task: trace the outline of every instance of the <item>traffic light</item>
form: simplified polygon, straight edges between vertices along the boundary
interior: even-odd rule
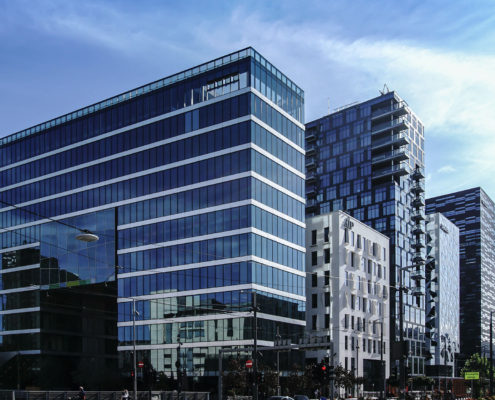
[[[328,380],[334,380],[334,366],[331,366],[331,364],[328,368]]]
[[[258,372],[256,377],[256,381],[258,385],[259,384],[263,383],[264,377],[262,372]]]
[[[411,368],[412,367],[409,366],[405,367],[405,381],[407,385],[407,381],[410,379],[411,375]]]
[[[135,374],[134,370],[132,370],[131,373],[131,378],[134,378]]]
[[[265,375],[263,371],[261,374],[261,383],[264,383],[265,381]]]

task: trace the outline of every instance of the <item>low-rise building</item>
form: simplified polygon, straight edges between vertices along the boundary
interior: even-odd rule
[[[334,343],[334,365],[340,365],[365,379],[358,392],[380,390],[380,355],[382,348],[385,365],[385,377],[389,376],[389,309],[388,305],[389,295],[389,238],[340,210],[306,219],[306,267],[307,271],[306,288],[307,301],[306,310],[307,331],[311,335],[319,336],[328,335]],[[331,355],[329,350],[307,352],[307,363],[318,362]],[[383,339],[380,337],[383,328]]]

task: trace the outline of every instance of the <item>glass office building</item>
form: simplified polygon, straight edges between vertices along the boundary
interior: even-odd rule
[[[424,346],[425,305],[424,300],[425,225],[424,200],[425,157],[424,146],[424,126],[407,104],[394,92],[388,92],[370,100],[345,106],[324,117],[306,124],[306,217],[338,210],[343,210],[390,238],[390,285],[399,282],[398,268],[413,265],[418,267],[403,272],[405,286],[413,288],[404,297],[404,337],[410,342],[412,355],[408,360],[413,375],[424,373],[424,359],[429,356]],[[390,301],[390,336],[392,340],[399,338],[399,321],[394,316],[398,315],[398,292],[394,297],[392,291]]]
[[[272,343],[278,330],[283,338],[296,340],[304,334],[305,321],[304,126],[304,92],[251,47],[87,107],[0,140],[1,225],[9,231],[0,234],[3,278],[1,352],[65,355],[76,360],[102,354],[102,344],[84,345],[88,335],[103,339],[109,359],[118,363],[120,370],[129,377],[132,369],[133,306],[136,310],[136,340],[138,360],[145,362],[144,383],[154,371],[177,377],[176,361],[180,361],[183,375],[203,380],[204,388],[216,387],[207,379],[218,374],[218,350],[223,347],[251,345],[253,341],[253,316],[249,311],[255,291],[259,309],[257,335],[260,345]],[[77,292],[99,299],[91,307],[106,323],[81,320],[83,332],[43,314],[45,300]],[[75,240],[79,229],[93,231],[101,240],[87,244]],[[59,348],[50,342],[54,329],[65,338]],[[109,303],[109,310],[101,310],[102,298]],[[281,358],[289,364],[290,355]],[[83,312],[74,305],[75,314]],[[72,340],[77,335],[83,343]]]
[[[455,362],[455,354],[459,353],[460,341],[459,305],[460,301],[459,260],[459,228],[440,213],[426,215],[426,241],[428,258],[426,266],[426,317],[425,332],[426,346],[434,358],[427,361],[426,370],[429,377],[453,377]]]
[[[490,311],[495,309],[495,299],[492,291],[495,286],[495,204],[480,187],[426,199],[426,210],[428,214],[440,212],[459,228],[460,262],[460,350],[462,358],[468,358],[475,353],[483,354],[489,357],[489,339]]]

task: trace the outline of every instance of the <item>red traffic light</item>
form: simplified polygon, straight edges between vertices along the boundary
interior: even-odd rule
[[[321,368],[322,371],[325,371],[326,370],[326,366],[324,365],[322,365]]]

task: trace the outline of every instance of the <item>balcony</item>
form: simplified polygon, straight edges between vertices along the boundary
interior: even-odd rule
[[[402,133],[398,133],[400,134],[393,135],[377,140],[372,140],[372,149],[374,150],[388,146],[394,145],[395,146],[400,146],[409,144],[410,142],[409,137]]]
[[[425,214],[423,210],[416,210],[412,212],[411,213],[411,219],[417,221],[425,220],[426,219]]]
[[[307,142],[316,141],[317,139],[317,132],[314,130],[310,130],[312,131],[306,131],[305,135],[305,139]]]
[[[306,183],[316,183],[317,179],[317,175],[316,172],[312,171],[306,174]]]
[[[418,194],[418,196],[413,199],[411,203],[412,206],[415,207],[420,207],[425,206],[425,198],[424,194]]]
[[[411,243],[411,247],[415,248],[416,249],[424,248],[426,245],[425,239],[423,238],[415,238]]]
[[[306,201],[306,205],[305,206],[306,212],[310,212],[316,210],[317,206],[318,203],[317,203],[316,199],[311,199]]]
[[[380,109],[373,112],[372,113],[372,120],[375,119],[386,116],[392,115],[401,116],[406,115],[410,112],[408,106],[406,102],[402,101],[402,102],[392,105],[380,108]]]
[[[414,171],[413,172],[412,178],[415,180],[424,179],[425,177],[425,171],[424,167],[416,167]]]
[[[317,195],[318,189],[316,185],[308,185],[307,187],[306,185],[305,192],[306,196],[310,197],[313,196]]]
[[[412,184],[410,188],[410,191],[416,193],[421,193],[425,192],[425,186],[424,182],[415,182],[417,183]]]
[[[419,234],[426,234],[425,225],[419,222],[414,227],[412,231],[412,233],[416,235]]]
[[[417,297],[425,296],[424,288],[422,287],[413,287],[411,290],[411,295]]]
[[[394,165],[375,171],[373,171],[372,178],[373,179],[383,178],[383,177],[396,175],[399,176],[410,174],[410,169],[409,165],[405,164],[396,164],[398,165]]]
[[[402,148],[400,149],[392,150],[372,157],[372,164],[375,164],[388,161],[401,161],[408,160],[410,157],[410,153],[406,148]]]
[[[411,270],[410,278],[413,280],[425,280],[425,272],[421,270],[413,270],[412,272]]]
[[[317,146],[314,144],[309,144],[307,145],[306,146],[306,155],[307,157],[316,155]]]
[[[317,167],[317,162],[316,158],[312,157],[308,158],[306,158],[305,167],[308,169],[313,169]]]
[[[424,263],[426,259],[426,258],[425,254],[421,251],[418,251],[414,253],[413,258],[413,262],[416,263]]]
[[[398,131],[402,131],[408,129],[410,125],[407,119],[401,118],[397,119],[396,119],[379,124],[375,126],[373,126],[371,131],[372,135],[376,135],[393,129]]]

